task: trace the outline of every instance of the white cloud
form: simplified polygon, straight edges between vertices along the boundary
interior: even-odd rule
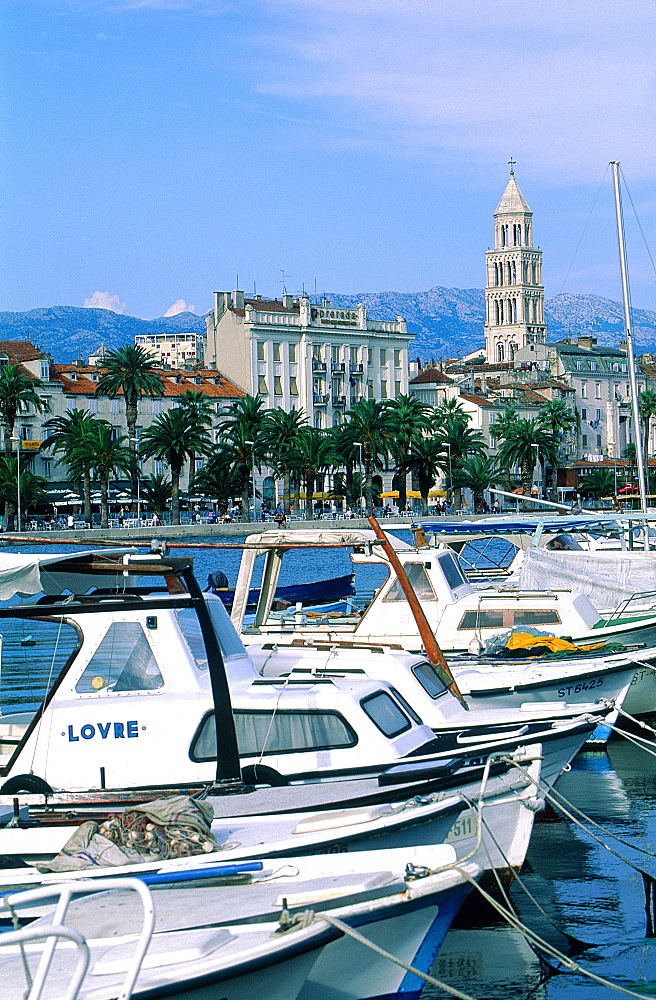
[[[611,159],[621,159],[633,174],[653,175],[653,148],[656,141],[656,72],[653,59],[654,7],[650,4],[619,4],[614,0],[517,0],[509,7],[482,0],[357,0],[268,0],[268,7],[284,23],[260,34],[262,69],[258,82],[261,93],[320,106],[331,123],[359,129],[363,143],[379,143],[384,134],[392,152],[429,152],[439,165],[456,156],[461,162],[504,160],[511,154],[535,172],[561,179],[590,180]],[[285,15],[297,21],[297,30],[290,33]]]
[[[100,308],[109,310],[119,314],[124,314],[127,305],[122,301],[118,295],[107,292],[95,291],[91,297],[84,300],[83,306],[87,308]]]
[[[190,305],[186,303],[184,299],[179,298],[168,308],[164,314],[164,317],[171,317],[183,312],[195,312],[195,305]]]

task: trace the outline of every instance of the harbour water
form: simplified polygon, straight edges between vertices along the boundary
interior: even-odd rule
[[[645,887],[640,869],[656,879],[656,758],[620,738],[610,744],[607,752],[582,753],[558,783],[558,792],[605,829],[585,830],[563,816],[551,816],[536,824],[522,880],[559,932],[528,899],[518,881],[510,895],[521,920],[560,950],[568,951],[568,940],[560,930],[588,945],[572,959],[598,976],[645,997],[656,996],[656,938],[646,938]],[[621,993],[566,969],[557,959],[549,959],[552,969],[530,948],[522,934],[481,904],[475,903],[450,931],[433,970],[435,977],[479,1000],[607,1000]],[[28,623],[4,621],[0,625],[3,638],[0,707],[3,712],[34,708],[66,652],[62,642],[32,645]],[[291,553],[285,563],[284,583],[335,576],[349,571],[350,563],[345,551],[325,549],[320,560],[305,552]],[[221,568],[234,583],[240,554],[235,550],[192,549],[198,579],[203,585],[209,572]],[[422,992],[422,1000],[434,1000],[447,994],[429,985]],[[68,546],[40,546],[38,550],[67,551]],[[175,549],[175,555],[185,555],[185,549]],[[58,657],[51,656],[55,644]],[[19,551],[11,546],[2,551]]]

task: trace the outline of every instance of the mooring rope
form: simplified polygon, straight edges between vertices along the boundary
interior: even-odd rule
[[[533,942],[535,946],[563,964],[568,971],[577,973],[589,978],[600,985],[607,987],[621,994],[637,998],[637,1000],[656,1000],[653,994],[639,993],[619,985],[584,968],[578,963],[532,931],[516,917],[512,911],[505,908],[478,884],[466,871],[462,871],[456,866],[454,870],[458,871],[504,919],[524,936],[529,944]]]
[[[346,923],[337,918],[324,913],[317,913],[314,917],[325,921],[382,957],[386,958],[399,966],[411,974],[461,1000],[474,1000],[476,999],[422,971],[396,957],[365,937]],[[653,1000],[653,998],[647,998],[643,997],[642,1000]],[[469,879],[475,885],[475,879]]]
[[[606,836],[619,842],[633,850],[636,850],[651,857],[655,856],[652,852],[628,843],[615,835],[571,803],[553,788],[540,785],[545,797],[570,820],[598,844],[641,876],[645,887],[645,905],[647,916],[647,926],[646,937],[653,937],[656,924],[656,878],[612,848],[609,844],[599,837],[574,815],[574,809],[586,822],[600,830]],[[524,770],[519,763],[515,765],[520,771]]]

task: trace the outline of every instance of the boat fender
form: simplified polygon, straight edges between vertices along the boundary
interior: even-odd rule
[[[273,786],[284,786],[289,784],[288,780],[276,770],[266,765],[258,764],[254,765],[248,765],[242,769],[242,781],[247,784],[267,784]]]
[[[41,794],[47,797],[53,794],[53,789],[45,780],[34,774],[21,774],[10,777],[0,788],[0,794],[13,794],[19,792],[24,792],[36,794]]]

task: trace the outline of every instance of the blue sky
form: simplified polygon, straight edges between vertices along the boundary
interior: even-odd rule
[[[517,159],[516,178],[534,212],[534,236],[543,249],[546,295],[568,292],[620,297],[609,160],[619,159],[651,253],[656,257],[656,8],[652,0],[514,0],[512,4],[474,0],[0,0],[2,61],[1,131],[3,152],[0,311],[55,305],[102,304],[147,319],[190,305],[200,314],[211,307],[212,291],[236,286],[278,296],[284,271],[288,290],[355,292],[484,286],[484,252],[492,238],[492,214],[506,183],[509,157]],[[626,199],[633,305],[656,309],[654,270]]]

